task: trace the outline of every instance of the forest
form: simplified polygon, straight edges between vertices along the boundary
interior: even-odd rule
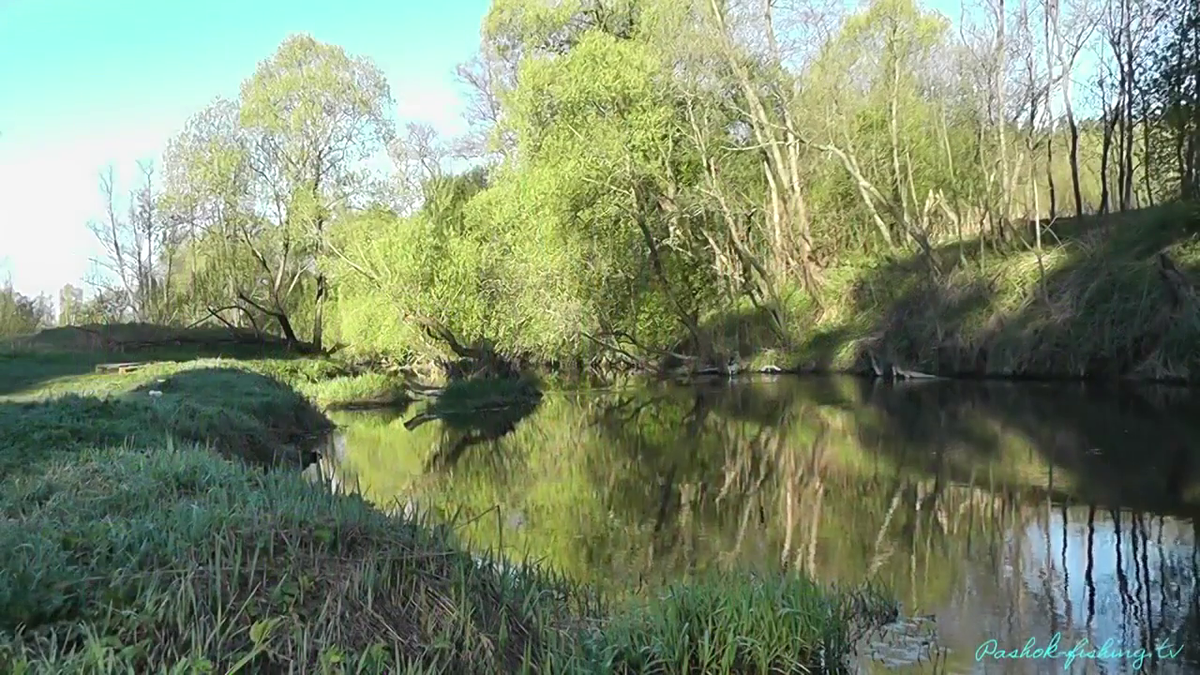
[[[952,18],[909,0],[871,0],[855,8],[808,0],[495,0],[482,23],[479,53],[456,72],[469,97],[469,134],[445,139],[424,123],[397,124],[389,84],[373,61],[303,34],[289,37],[246,78],[235,101],[219,99],[187,121],[157,163],[142,162],[139,185],[128,195],[116,191],[111,168],[100,176],[107,212],[90,226],[106,253],[86,299],[80,288],[64,287],[55,319],[48,298],[23,298],[9,289],[0,300],[0,332],[19,335],[47,325],[126,322],[251,328],[311,348],[414,363],[468,345],[544,366],[703,366],[740,360],[789,368],[850,367],[866,355],[937,373],[1084,375],[1110,373],[1160,379],[1200,377],[1194,347],[1200,329],[1189,277],[1200,263],[1200,219],[1191,205],[1200,192],[1200,6],[1185,0],[963,0]]]

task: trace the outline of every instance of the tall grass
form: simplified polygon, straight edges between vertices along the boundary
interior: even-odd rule
[[[660,595],[613,619],[605,628],[600,661],[610,673],[797,673],[837,671],[844,666],[843,659],[866,629],[895,617],[895,607],[872,589],[833,594],[805,577],[768,575],[762,578],[746,573],[714,573],[696,581],[673,584]]]
[[[1174,204],[1146,210],[1060,225],[1061,241],[1047,234],[1043,250],[1022,244],[981,257],[968,246],[947,245],[937,252],[942,275],[933,279],[922,259],[844,266],[829,273],[828,305],[799,322],[806,327],[791,360],[800,365],[856,370],[862,346],[867,345],[880,356],[910,368],[948,375],[1032,376],[1074,378],[1090,376],[1105,367],[1139,379],[1188,381],[1200,379],[1200,310],[1193,297],[1162,333],[1150,334],[1146,331],[1168,307],[1167,294],[1158,272],[1158,254],[1164,251],[1193,286],[1200,271],[1200,213],[1192,205]]]
[[[781,575],[711,579],[672,588],[668,595],[644,604],[616,606],[536,565],[507,565],[467,552],[450,528],[414,514],[380,512],[357,496],[316,489],[298,471],[277,465],[279,449],[329,425],[310,402],[275,378],[243,368],[215,368],[210,366],[152,372],[131,388],[108,387],[102,398],[71,393],[27,402],[0,401],[0,655],[0,673],[273,673],[459,673],[758,672],[837,671],[856,620],[879,618],[867,607],[805,580]],[[265,469],[242,460],[267,457],[258,447],[272,449]],[[271,364],[259,370],[301,368],[306,366]]]
[[[440,664],[452,672],[518,672],[520,663],[549,649],[559,637],[554,625],[570,606],[528,591],[534,577],[520,577],[514,589],[453,544],[449,533],[427,523],[386,516],[359,499],[314,490],[294,472],[254,472],[195,447],[169,445],[149,453],[132,448],[87,452],[72,462],[50,465],[41,475],[8,482],[0,499],[5,517],[0,526],[0,632],[0,671],[30,668],[35,672],[146,672],[161,669],[249,668],[254,673],[295,663],[304,672],[322,672],[322,663],[356,665],[352,672],[390,672],[405,664]]]

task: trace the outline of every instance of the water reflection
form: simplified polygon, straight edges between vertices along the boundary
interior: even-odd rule
[[[1196,529],[1200,479],[1193,457],[1200,432],[1196,401],[1164,391],[1094,393],[1075,388],[930,382],[895,388],[837,379],[783,379],[774,382],[547,395],[533,414],[480,442],[461,443],[465,431],[434,422],[406,429],[401,419],[364,413],[342,414],[343,450],[324,461],[326,469],[383,507],[419,502],[444,515],[457,514],[470,545],[541,559],[570,575],[620,595],[712,565],[785,566],[834,582],[883,582],[903,601],[908,616],[932,615],[942,653],[935,667],[944,672],[1064,672],[1064,660],[975,661],[976,648],[991,638],[1004,650],[1020,649],[1031,637],[1044,647],[1057,632],[1062,653],[1086,637],[1094,649],[1149,649],[1142,669],[1152,672],[1190,672],[1200,667]],[[1069,672],[1130,672],[1131,660],[1078,658]],[[1159,661],[1155,645],[1168,644],[1167,659]],[[907,669],[928,672],[926,662]]]

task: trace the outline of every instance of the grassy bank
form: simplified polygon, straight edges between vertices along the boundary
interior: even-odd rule
[[[109,326],[65,327],[46,330],[34,335],[0,341],[0,399],[36,400],[65,393],[109,394],[129,391],[185,370],[205,368],[235,368],[281,381],[320,408],[345,406],[363,402],[397,404],[407,400],[402,378],[356,366],[348,362],[320,356],[304,356],[289,352],[282,344],[271,342],[228,343],[229,333],[204,328],[183,330],[145,324],[117,324]],[[147,364],[129,373],[99,372],[96,366],[124,362]],[[148,346],[112,348],[114,344]]]
[[[466,552],[447,528],[384,514],[360,499],[313,488],[286,460],[329,423],[311,400],[284,383],[310,368],[301,361],[197,362],[162,364],[122,375],[67,374],[61,360],[8,355],[0,368],[23,373],[23,389],[8,385],[0,400],[0,672],[306,672],[339,673],[446,672],[799,672],[847,651],[855,624],[890,609],[871,594],[841,594],[794,577],[749,579],[736,575],[695,580],[642,604],[615,607],[534,567],[503,573]]]
[[[797,292],[790,303],[787,341],[771,335],[765,315],[752,311],[712,316],[705,324],[719,348],[741,355],[752,367],[770,364],[792,370],[864,371],[864,355],[868,350],[882,362],[943,376],[1061,378],[1122,378],[1178,382],[1200,382],[1200,313],[1193,290],[1200,273],[1200,215],[1194,206],[1177,204],[1082,221],[1064,220],[1044,228],[1042,249],[1034,247],[1032,234],[1002,250],[980,250],[977,242],[942,245],[933,251],[938,273],[933,273],[925,256],[846,260],[824,270],[824,302],[819,306]],[[1159,269],[1159,253],[1166,253],[1180,274],[1182,297],[1174,311]]]
[[[768,313],[745,300],[728,308],[714,297],[694,297],[700,334],[714,349],[719,362],[735,355],[744,369],[775,367],[784,370],[862,372],[869,366],[868,352],[880,363],[950,377],[1017,377],[1059,379],[1120,378],[1175,382],[1200,381],[1200,309],[1193,286],[1200,277],[1200,216],[1195,205],[1176,203],[1130,212],[1043,223],[1039,248],[1032,225],[997,245],[995,237],[933,242],[929,256],[909,247],[884,255],[825,250],[829,262],[820,272],[819,301],[797,287],[795,274],[780,283],[783,335],[774,332]],[[485,341],[507,356],[521,355],[534,363],[602,363],[602,371],[617,370],[626,362],[660,363],[665,353],[686,354],[694,341],[671,310],[647,296],[632,304],[636,316],[613,310],[624,323],[611,337],[587,320],[564,318],[540,333],[525,320],[552,321],[552,310],[518,295],[500,304],[466,295],[453,302],[431,303],[425,291],[406,289],[383,298],[373,290],[347,289],[330,319],[355,353],[417,356],[439,349],[414,326],[394,319],[406,309],[433,314],[464,342]],[[1173,268],[1165,280],[1161,253]]]

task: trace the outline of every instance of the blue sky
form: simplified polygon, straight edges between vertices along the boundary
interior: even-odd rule
[[[85,223],[102,214],[97,172],[113,162],[121,189],[135,179],[137,159],[156,157],[186,120],[217,95],[235,96],[241,81],[291,33],[304,32],[375,60],[389,80],[401,119],[426,121],[447,134],[461,131],[459,91],[452,76],[454,66],[474,54],[489,0],[341,0],[334,2],[215,0],[193,3],[138,0],[0,0],[0,285],[11,275],[15,289],[28,295],[56,291],[66,283],[78,283],[98,249]]]

